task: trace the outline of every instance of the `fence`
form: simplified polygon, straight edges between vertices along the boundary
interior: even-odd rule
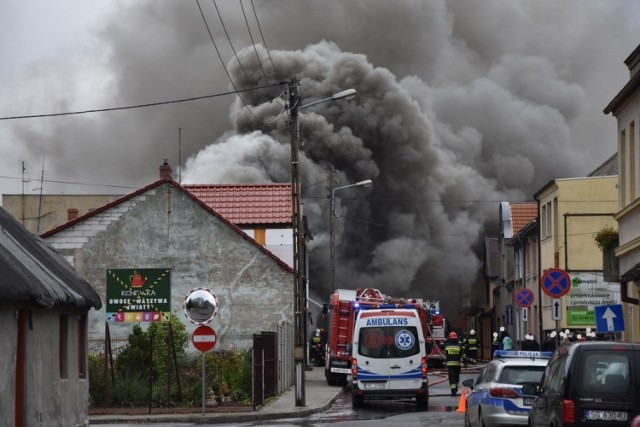
[[[169,327],[157,327],[143,332],[139,327],[127,338],[112,338],[108,341],[94,338],[88,340],[91,406],[97,407],[128,406],[149,407],[149,413],[153,406],[202,406],[202,354],[190,344],[190,337],[172,335]],[[264,364],[264,359],[258,360],[254,357],[254,335],[218,335],[215,349],[206,353],[204,359],[206,375],[205,380],[207,406],[242,406],[256,404],[256,394],[251,386],[256,363]],[[284,392],[293,384],[293,325],[284,323],[277,326],[276,331],[259,334],[273,335],[273,350],[269,358],[272,365],[265,374],[273,376],[267,396]],[[260,396],[265,397],[265,389],[260,389]]]

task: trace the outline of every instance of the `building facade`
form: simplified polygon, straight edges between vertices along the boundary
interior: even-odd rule
[[[625,329],[624,338],[629,341],[636,341],[640,339],[639,328],[632,326],[640,324],[638,304],[640,296],[638,288],[640,284],[640,162],[638,158],[640,153],[640,44],[624,62],[630,71],[630,80],[612,100],[604,110],[604,114],[611,114],[617,119],[617,138],[619,177],[618,194],[619,202],[615,218],[618,224],[619,234],[619,245],[614,251],[619,263],[621,299],[624,305],[625,324],[632,327]]]

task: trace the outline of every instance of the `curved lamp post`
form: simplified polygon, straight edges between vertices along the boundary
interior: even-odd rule
[[[348,188],[362,186],[370,186],[374,183],[369,179],[352,184],[339,187],[333,188],[331,194],[331,202],[330,225],[330,243],[331,251],[330,255],[331,271],[331,294],[335,289],[335,218],[337,217],[335,213],[335,195],[336,191]]]
[[[291,180],[292,202],[293,250],[294,288],[295,346],[294,350],[295,372],[295,400],[296,406],[305,406],[304,371],[306,336],[307,303],[306,298],[306,278],[302,256],[303,252],[303,237],[301,203],[301,190],[298,166],[298,148],[300,140],[298,112],[305,108],[325,102],[351,98],[357,95],[356,89],[350,89],[339,92],[329,97],[301,105],[297,92],[298,81],[295,77],[289,83],[289,100],[288,104],[291,152]]]

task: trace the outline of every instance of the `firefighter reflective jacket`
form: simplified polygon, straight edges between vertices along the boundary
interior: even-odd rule
[[[464,355],[464,351],[462,345],[456,341],[448,341],[445,346],[444,351],[446,355],[446,366],[449,367],[456,366],[460,366],[463,360]]]
[[[476,351],[478,348],[478,339],[474,336],[472,336],[466,339],[466,349],[469,351]]]

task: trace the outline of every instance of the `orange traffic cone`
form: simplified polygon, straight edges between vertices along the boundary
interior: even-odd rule
[[[467,390],[463,390],[460,397],[458,407],[456,411],[457,412],[461,413],[465,413],[466,411],[466,397],[468,393],[468,391]]]

